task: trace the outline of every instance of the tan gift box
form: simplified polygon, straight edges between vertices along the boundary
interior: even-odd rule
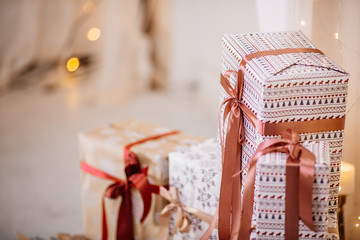
[[[124,146],[141,139],[173,131],[170,129],[147,123],[140,122],[133,120],[128,120],[109,124],[103,127],[98,128],[80,134],[79,138],[80,148],[80,160],[94,168],[113,176],[119,179],[126,180],[126,176],[124,170],[125,166],[123,157],[124,153]],[[162,185],[168,185],[169,176],[168,169],[168,153],[186,148],[203,140],[202,138],[193,136],[181,132],[133,146],[130,150],[138,156],[141,168],[148,167],[148,179],[151,184]],[[105,191],[114,181],[97,177],[82,171],[81,185],[82,191],[82,200],[84,227],[85,236],[91,239],[101,239],[102,235],[102,200]],[[143,202],[140,194],[138,190],[131,188],[131,196],[133,219],[134,239],[144,240],[159,239],[159,234],[165,234],[168,230],[167,220],[160,216],[160,212],[166,204],[165,200],[158,195],[152,193],[152,201],[149,213],[145,220],[140,225],[140,220],[143,213]],[[120,206],[122,199],[120,197],[114,200],[105,198],[105,204],[108,234],[108,240],[116,239],[117,220]],[[167,239],[166,235],[163,239]]]

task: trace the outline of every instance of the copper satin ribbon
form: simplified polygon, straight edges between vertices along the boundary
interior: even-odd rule
[[[299,143],[300,138],[298,134],[290,129],[283,132],[282,139],[272,139],[262,142],[259,146],[249,162],[249,167],[244,184],[243,203],[241,214],[241,218],[240,231],[238,236],[238,240],[249,239],[252,230],[251,223],[253,212],[255,179],[256,171],[256,164],[259,157],[272,152],[282,152],[288,154],[286,165],[286,186],[285,209],[285,240],[294,240],[298,239],[299,231],[299,217],[310,230],[315,231],[312,215],[312,191],[315,168],[315,156],[308,150]]]
[[[148,214],[151,206],[151,193],[160,194],[160,186],[156,185],[150,184],[147,177],[147,168],[141,169],[139,160],[138,159],[134,152],[130,151],[131,147],[151,140],[155,140],[163,137],[179,133],[179,131],[173,131],[166,133],[157,135],[142,139],[124,146],[124,154],[126,181],[117,178],[95,168],[82,161],[81,164],[81,169],[85,172],[98,177],[114,181],[115,182],[107,187],[102,200],[102,240],[108,240],[108,235],[105,205],[105,197],[114,199],[120,196],[123,198],[119,209],[116,234],[116,240],[134,240],[131,199],[130,187],[134,187],[140,192],[143,202],[144,208],[141,222],[143,222]]]
[[[323,54],[320,50],[312,48],[290,48],[286,49],[280,49],[256,52],[243,57],[240,63],[239,69],[237,73],[237,81],[234,89],[230,83],[230,75],[236,71],[227,71],[221,78],[221,84],[223,88],[229,96],[221,103],[219,117],[219,130],[222,149],[222,176],[218,209],[211,224],[201,239],[204,240],[209,238],[215,223],[218,215],[219,240],[237,239],[241,218],[241,174],[236,175],[236,177],[232,178],[235,172],[239,172],[241,167],[241,157],[242,145],[244,141],[244,135],[243,116],[245,115],[250,122],[260,134],[267,135],[281,135],[287,128],[291,128],[299,132],[307,132],[330,131],[343,129],[345,118],[316,120],[311,121],[272,123],[264,123],[257,118],[241,101],[243,89],[245,69],[247,63],[255,58],[271,55],[275,55],[293,53],[318,53]],[[223,124],[225,124],[225,120],[228,119],[225,141],[223,140],[220,119],[220,112],[224,106]]]

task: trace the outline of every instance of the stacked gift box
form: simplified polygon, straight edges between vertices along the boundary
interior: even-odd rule
[[[345,72],[321,52],[300,52],[276,55],[271,55],[255,58],[247,63],[245,69],[241,102],[255,117],[261,123],[260,127],[250,123],[246,113],[244,118],[245,136],[242,153],[242,167],[246,165],[261,142],[271,138],[279,138],[280,133],[276,133],[272,130],[276,124],[293,126],[300,135],[302,141],[328,141],[330,152],[330,171],[328,205],[328,211],[332,219],[336,219],[343,135],[344,119],[346,106],[347,86],[349,74]],[[223,37],[221,68],[222,77],[228,70],[237,72],[242,58],[246,55],[256,52],[278,49],[306,48],[315,49],[311,42],[300,32],[282,32],[280,33],[228,34]],[[231,74],[229,78],[232,86],[237,85],[237,74]],[[229,96],[223,86],[219,100],[222,101]],[[270,124],[267,134],[265,129],[260,129],[265,124]],[[307,124],[315,121],[316,127],[307,125]],[[246,168],[241,179],[245,180]],[[222,130],[226,132],[226,121]]]
[[[282,32],[277,33],[225,34],[222,42],[220,110],[219,127],[217,140],[211,139],[207,140],[158,126],[132,120],[111,124],[80,134],[80,149],[82,164],[82,186],[85,235],[92,239],[337,239],[337,221],[336,217],[348,79],[349,75],[313,45],[301,32]]]

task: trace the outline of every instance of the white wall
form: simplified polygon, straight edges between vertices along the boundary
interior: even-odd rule
[[[173,34],[173,64],[172,79],[174,88],[187,89],[191,89],[195,86],[199,91],[201,101],[207,101],[210,111],[218,111],[213,106],[217,105],[219,88],[219,79],[221,48],[221,41],[223,33],[295,30],[297,26],[295,22],[294,14],[288,14],[297,12],[297,0],[286,1],[284,0],[260,0],[256,1],[240,0],[173,0],[174,21]]]
[[[336,62],[351,74],[348,93],[347,104],[347,111],[344,140],[343,159],[341,160],[354,164],[356,169],[355,178],[355,193],[347,196],[347,201],[345,205],[345,221],[346,239],[360,239],[360,229],[356,228],[355,224],[360,222],[358,218],[360,215],[360,190],[358,186],[360,186],[360,156],[358,152],[360,146],[359,142],[360,130],[360,100],[360,24],[360,1],[352,0],[342,0],[334,1],[318,0],[313,2],[313,13],[312,36],[313,42]],[[339,35],[339,40],[334,38],[337,31]]]

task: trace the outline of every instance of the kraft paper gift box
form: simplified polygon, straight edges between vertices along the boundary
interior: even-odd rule
[[[178,190],[179,200],[183,206],[189,206],[203,211],[209,214],[215,213],[219,197],[221,174],[221,155],[219,145],[214,139],[210,139],[181,151],[170,153],[169,162],[170,186],[175,186]],[[259,158],[256,168],[254,210],[252,220],[253,226],[256,226],[251,235],[251,239],[284,239],[285,212],[285,186],[286,182],[285,175],[286,163],[287,155],[282,153],[270,153]],[[327,222],[328,208],[327,203],[329,179],[329,162],[328,143],[325,142],[307,143],[302,144],[316,156],[315,172],[313,188],[313,215],[316,232],[310,231],[300,220],[299,231],[299,239],[332,239],[327,231]],[[190,231],[183,233],[171,231],[173,239],[200,239],[209,225],[190,213],[189,215],[191,224]],[[214,229],[209,239],[218,239],[218,234],[216,229]],[[172,212],[172,220],[174,220],[176,213]],[[174,227],[174,221],[172,221],[170,226]]]
[[[169,129],[151,124],[130,120],[109,124],[83,133],[79,135],[80,147],[80,157],[81,161],[98,170],[122,180],[126,180],[124,158],[124,146],[137,140],[172,131]],[[185,148],[202,140],[201,138],[193,136],[179,132],[181,133],[174,134],[133,146],[131,149],[137,156],[140,162],[141,168],[148,167],[147,173],[148,179],[151,184],[162,185],[168,185],[168,153],[174,151]],[[102,201],[105,190],[115,181],[100,178],[82,170],[81,186],[82,190],[82,199],[84,230],[85,236],[91,239],[101,239],[102,235]],[[144,206],[139,191],[132,187],[131,192],[132,211],[133,217],[134,239],[148,240],[159,239],[159,234],[168,231],[168,224],[164,218],[160,217],[160,211],[166,205],[166,201],[159,195],[152,194],[151,199],[152,199],[150,211],[143,223],[139,223],[142,215]],[[105,208],[107,223],[108,235],[108,239],[116,239],[116,226],[118,218],[119,207],[123,198],[119,197],[115,200],[105,198]],[[163,239],[167,239],[166,235]]]
[[[267,139],[274,138],[280,138],[280,133],[271,130],[281,125],[283,131],[289,126],[299,133],[302,141],[313,140],[329,142],[330,157],[329,211],[330,224],[332,228],[337,228],[336,218],[342,149],[344,120],[345,120],[346,100],[349,75],[324,54],[317,52],[302,52],[256,57],[248,61],[244,68],[243,87],[239,98],[226,104],[236,104],[247,111],[247,115],[242,112],[244,120],[244,142],[242,146],[241,165],[245,166],[260,143]],[[274,33],[259,33],[225,34],[222,41],[221,78],[227,82],[229,78],[230,85],[234,88],[239,84],[236,73],[232,73],[227,80],[230,71],[238,72],[241,62],[245,55],[257,52],[290,48],[308,48],[315,49],[314,45],[300,32],[276,32]],[[225,107],[222,104],[221,129],[219,133],[226,137],[228,119],[223,121]],[[220,102],[231,97],[225,86],[221,87]],[[242,180],[244,181],[247,169],[244,170]],[[249,119],[256,120],[254,126]]]
[[[219,144],[213,139],[208,139],[208,140],[184,150],[173,152],[169,154],[169,165],[170,187],[175,186],[178,190],[178,198],[182,205],[189,206],[205,212],[205,213],[213,215],[216,209],[219,197],[219,193],[221,177],[221,162]],[[190,213],[189,216],[191,225],[189,232],[183,233],[173,231],[174,225],[174,221],[176,212],[172,211],[172,215],[171,228],[172,228],[171,233],[174,240],[200,239],[209,225]],[[209,239],[218,239],[216,228]]]

